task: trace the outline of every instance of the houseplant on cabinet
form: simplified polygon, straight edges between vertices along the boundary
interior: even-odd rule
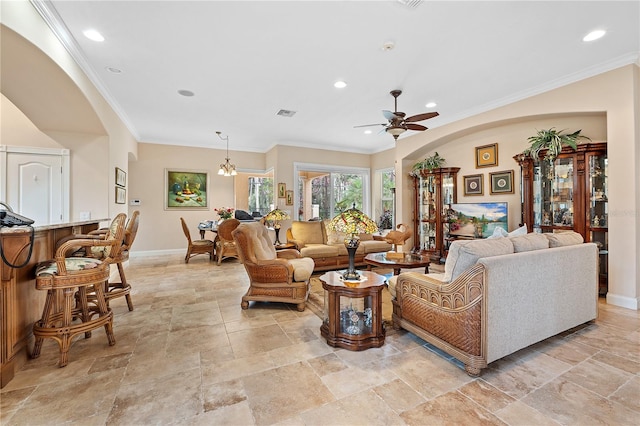
[[[575,151],[580,139],[591,139],[581,134],[581,129],[569,134],[564,132],[565,130],[558,131],[554,128],[538,130],[536,135],[529,137],[528,140],[531,146],[523,151],[522,155],[537,159],[540,151],[546,151],[545,159],[553,162],[565,146],[569,147]]]
[[[412,169],[411,175],[415,177],[419,175],[421,170],[425,170],[432,171],[438,168],[440,168],[445,164],[446,160],[437,153],[439,152],[435,152],[435,154],[415,164]]]

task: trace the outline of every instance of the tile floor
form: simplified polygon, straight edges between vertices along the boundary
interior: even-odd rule
[[[218,266],[199,255],[186,266],[181,255],[133,258],[126,272],[133,285],[134,312],[129,312],[123,299],[114,301],[116,346],[108,347],[103,330],[94,331],[92,339],[78,338],[71,348],[69,365],[62,369],[56,367],[58,355],[56,343],[46,342],[39,359],[29,361],[0,393],[1,425],[69,424],[104,425],[181,424],[190,425],[436,425],[440,424],[577,425],[638,425],[640,421],[640,313],[601,303],[598,321],[573,332],[554,337],[493,363],[480,378],[470,378],[455,361],[434,352],[421,340],[406,332],[389,330],[384,347],[356,353],[330,347],[319,336],[320,319],[309,309],[301,313],[283,304],[260,304],[242,312],[239,301],[248,283],[242,266],[233,259]]]

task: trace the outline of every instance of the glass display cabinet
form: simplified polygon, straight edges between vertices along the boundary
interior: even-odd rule
[[[606,294],[607,288],[608,232],[607,234],[608,216],[607,173],[608,166],[606,143],[581,143],[576,150],[565,148],[553,162],[543,158],[547,151],[542,151],[537,160],[519,155],[514,157],[521,167],[522,222],[527,224],[529,232],[557,232],[565,230],[572,230],[581,234],[586,242],[593,242],[598,245],[600,252],[599,291],[601,295]]]
[[[414,247],[413,251],[428,255],[434,260],[438,260],[445,255],[447,249],[448,225],[446,218],[446,212],[450,204],[457,203],[457,174],[460,168],[438,168],[430,171],[425,169],[420,170],[413,174],[415,198],[414,223]]]
[[[324,308],[323,323],[320,330],[322,337],[326,339],[329,345],[357,351],[384,345],[385,331],[382,316],[382,290],[386,281],[385,277],[370,271],[359,271],[362,280],[358,282],[345,282],[338,271],[330,271],[319,277],[324,289]]]

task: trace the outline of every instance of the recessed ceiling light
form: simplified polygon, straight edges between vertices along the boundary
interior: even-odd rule
[[[194,96],[194,92],[193,92],[189,90],[180,89],[182,90],[178,90],[178,93],[183,96],[188,97],[190,97]]]
[[[433,108],[437,106],[438,105],[434,102],[430,102],[425,105],[428,108]]]
[[[347,86],[346,82],[342,81],[337,81],[334,83],[334,87],[339,88],[345,88]]]
[[[602,37],[606,34],[606,30],[595,30],[586,35],[583,39],[583,41],[587,42],[596,40]]]
[[[371,134],[372,134],[372,131],[370,130],[366,130],[365,129],[364,134],[368,134],[366,135]]]
[[[83,30],[83,34],[89,39],[93,41],[100,42],[104,41],[105,39],[104,38],[97,30],[93,29],[88,29],[84,31]]]
[[[114,67],[106,67],[106,70],[110,72],[115,74],[119,74],[122,73],[122,70],[119,69]]]

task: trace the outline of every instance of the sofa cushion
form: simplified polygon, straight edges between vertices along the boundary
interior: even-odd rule
[[[458,276],[476,263],[478,259],[488,257],[508,254],[512,254],[514,250],[513,244],[509,238],[497,238],[493,239],[472,240],[467,243],[460,246],[458,257],[452,270],[451,281],[455,280]],[[446,272],[446,262],[445,264],[445,274]]]
[[[306,257],[317,258],[324,257],[333,257],[338,256],[339,250],[338,245],[312,244],[310,244],[300,249],[301,256]]]
[[[543,235],[539,233],[529,233],[529,234],[512,237],[510,239],[514,247],[514,253],[524,252],[549,248],[549,240]]]
[[[469,243],[474,240],[456,240],[451,243],[447,256],[445,263],[443,281],[446,282],[450,282],[452,279],[452,274],[459,257],[459,251],[462,246]]]
[[[527,226],[525,223],[524,225],[508,233],[507,236],[512,237],[524,235],[526,235],[528,231],[527,230]]]
[[[302,241],[305,245],[310,244],[324,244],[324,238],[323,223],[320,221],[309,221],[311,222],[294,221],[291,225],[291,232],[295,241]]]
[[[344,240],[350,236],[348,234],[329,229],[331,228],[328,225],[331,220],[324,220],[324,227],[326,232],[327,238],[326,244],[344,244]]]
[[[339,244],[334,244],[330,245],[338,249],[338,255],[341,256],[347,256],[348,252],[346,247],[343,242]],[[361,243],[356,250],[356,254],[365,254],[365,252],[364,245]]]
[[[309,280],[315,266],[314,262],[311,258],[305,257],[300,258],[288,259],[288,262],[293,266],[294,270],[294,281],[299,282],[303,282]]]
[[[374,240],[374,236],[372,234],[363,233],[359,234],[360,241],[370,241]]]
[[[546,233],[542,234],[549,240],[549,247],[560,247],[581,244],[584,242],[582,235],[574,231],[565,231],[567,232],[550,233]]]
[[[392,247],[388,242],[375,240],[371,240],[361,241],[360,246],[364,248],[364,253],[368,254],[371,253],[376,253],[390,251]]]

